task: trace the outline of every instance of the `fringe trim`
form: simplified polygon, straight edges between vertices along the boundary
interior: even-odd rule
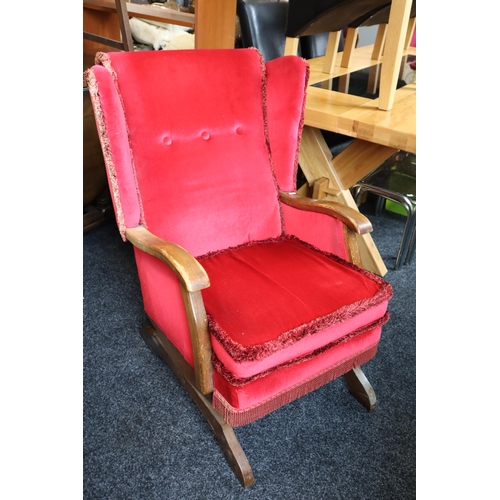
[[[306,72],[304,84],[304,98],[302,103],[302,107],[298,129],[297,145],[296,150],[294,164],[293,181],[294,189],[297,190],[296,180],[297,182],[298,163],[300,151],[301,139],[304,125],[305,117],[305,113],[307,93],[308,83],[310,76],[310,66],[306,59],[302,58],[305,63],[306,67]]]
[[[289,240],[295,241],[312,250],[317,252],[350,269],[354,270],[375,282],[380,286],[379,291],[373,296],[339,308],[331,313],[283,333],[277,338],[261,344],[246,347],[233,340],[211,315],[207,311],[207,318],[210,331],[233,359],[237,362],[259,361],[284,348],[295,343],[305,337],[313,334],[334,324],[343,322],[391,298],[394,293],[391,285],[378,276],[342,259],[334,254],[323,251],[312,245],[307,243],[292,235],[285,235],[278,238],[272,238],[260,241],[246,243],[242,245],[208,253],[197,258],[201,261],[215,255],[259,244]]]
[[[236,387],[240,387],[280,369],[307,361],[329,350],[362,334],[384,325],[390,318],[388,311],[383,317],[368,325],[360,328],[348,334],[343,337],[312,351],[311,352],[270,368],[267,370],[246,378],[238,378],[224,366],[214,353],[212,353],[212,363],[215,369],[232,385]]]
[[[221,415],[228,424],[234,427],[246,425],[259,419],[277,409],[313,391],[350,371],[352,369],[365,363],[374,357],[378,346],[378,342],[355,356],[343,361],[335,366],[329,368],[318,374],[287,389],[286,389],[262,402],[242,410],[235,408],[227,402],[223,396],[215,389],[212,398],[212,405]]]
[[[262,53],[254,47],[249,47],[258,53],[260,59],[262,83],[263,120],[264,131],[264,135],[268,156],[272,177],[276,190],[276,197],[280,218],[281,234],[284,230],[284,216],[279,194],[280,190],[275,172],[274,161],[272,155],[269,135],[268,122],[267,99],[267,67]]]

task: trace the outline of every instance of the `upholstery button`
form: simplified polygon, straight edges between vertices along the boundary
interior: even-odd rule
[[[203,131],[201,135],[201,136],[204,140],[208,140],[210,138],[210,134],[206,131]]]
[[[172,138],[170,136],[166,136],[165,138],[164,136],[163,143],[168,146],[172,144]]]
[[[243,128],[240,126],[239,125],[236,129],[236,133],[241,136],[242,134],[243,136]]]

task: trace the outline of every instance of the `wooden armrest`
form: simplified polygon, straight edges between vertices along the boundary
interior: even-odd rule
[[[157,237],[145,228],[141,225],[126,230],[126,237],[133,245],[145,252],[159,259],[166,264],[175,272],[182,284],[181,290],[188,321],[193,349],[194,373],[196,386],[205,396],[213,391],[211,353],[211,344],[206,315],[201,290],[207,288],[210,284],[208,276],[199,262],[188,252],[180,246]]]
[[[181,247],[173,243],[164,240],[154,235],[144,227],[140,225],[126,230],[126,237],[132,244],[141,250],[159,259],[170,267],[177,275],[184,285],[187,291],[192,292],[201,290],[211,285],[207,274],[201,265],[191,254]]]
[[[292,207],[302,210],[307,210],[321,213],[329,215],[339,220],[356,233],[361,235],[366,234],[371,232],[373,228],[370,222],[366,217],[356,210],[346,205],[337,202],[324,200],[315,200],[311,198],[300,196],[293,192],[280,192],[280,200],[284,203]]]

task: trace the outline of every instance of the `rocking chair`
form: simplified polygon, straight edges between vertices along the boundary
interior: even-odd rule
[[[299,197],[294,191],[308,77],[308,62],[296,56],[285,56],[266,63],[257,48],[97,53],[96,64],[85,73],[93,105],[121,238],[133,244],[146,314],[152,322],[141,333],[148,346],[166,361],[211,425],[231,468],[245,488],[254,482],[253,473],[232,427],[250,423],[342,375],[351,391],[369,410],[376,405],[375,393],[359,367],[376,353],[393,288],[381,278],[358,267],[359,261],[355,235],[371,231],[370,222],[358,212],[340,204]]]

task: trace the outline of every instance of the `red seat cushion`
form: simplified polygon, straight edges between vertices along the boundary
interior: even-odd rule
[[[384,317],[393,289],[384,280],[333,255],[321,251],[294,237],[284,236],[279,238],[248,244],[203,256],[199,260],[208,273],[211,284],[203,293],[216,361],[216,369],[231,383],[271,372],[275,367],[301,359],[316,350],[329,345],[354,331],[372,325]]]

